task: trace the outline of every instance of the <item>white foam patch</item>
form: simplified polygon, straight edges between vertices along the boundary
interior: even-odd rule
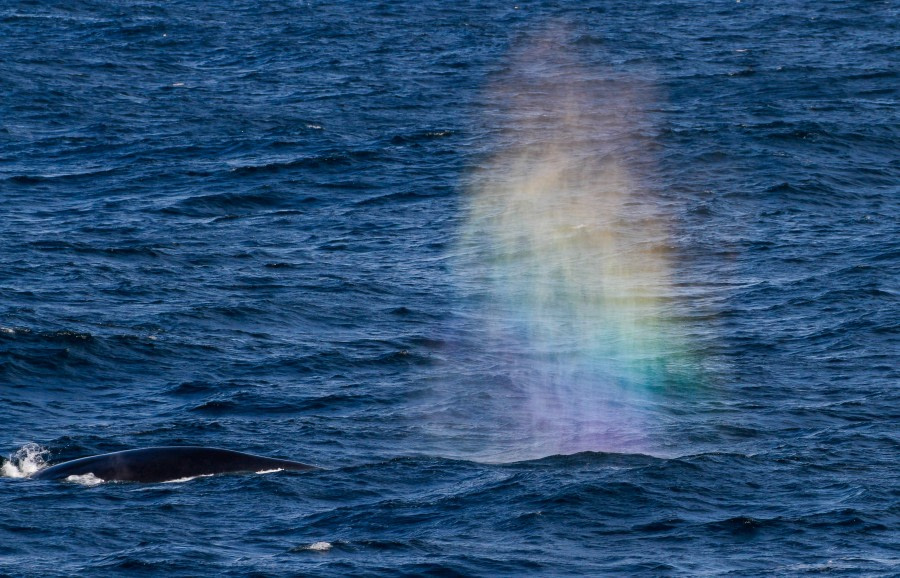
[[[283,468],[275,468],[277,469],[261,470],[254,473],[258,474],[266,474],[278,472],[283,471]]]
[[[333,548],[333,544],[324,541],[320,541],[309,545],[306,549],[313,551],[327,551]]]
[[[211,477],[215,474],[204,474],[202,475],[192,476],[180,478],[172,480],[168,480],[160,483],[180,483],[190,481],[198,478]]]
[[[12,454],[8,456],[8,461],[4,462],[0,468],[0,474],[5,477],[20,478],[28,477],[47,466],[45,458],[49,451],[35,443],[28,443]]]
[[[106,481],[96,476],[92,473],[81,475],[72,475],[64,479],[67,482],[77,483],[77,484],[90,487],[104,483]]]

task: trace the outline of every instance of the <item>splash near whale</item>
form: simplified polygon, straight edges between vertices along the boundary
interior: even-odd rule
[[[293,461],[254,455],[231,450],[196,446],[169,446],[128,450],[87,457],[64,462],[40,470],[29,477],[39,480],[64,480],[72,476],[91,476],[104,481],[123,481],[152,483],[185,479],[202,476],[231,473],[272,471],[277,470],[302,471],[318,469],[314,466]]]

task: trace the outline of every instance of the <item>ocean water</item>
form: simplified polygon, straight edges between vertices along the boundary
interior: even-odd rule
[[[374,575],[897,575],[900,571],[900,112],[900,2],[890,1],[718,1],[461,2],[23,1],[0,6],[0,455],[0,575]],[[160,445],[207,445],[314,463],[319,471],[216,476],[166,484],[29,480],[45,464],[104,452]]]

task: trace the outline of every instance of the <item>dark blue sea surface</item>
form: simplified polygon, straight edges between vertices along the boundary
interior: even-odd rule
[[[895,0],[483,2],[22,0],[0,6],[0,454],[7,457],[0,480],[0,575],[442,575],[899,575],[900,551],[900,3]],[[27,474],[49,463],[117,450],[162,445],[206,445],[313,463],[320,470],[206,477],[163,484],[30,480]]]

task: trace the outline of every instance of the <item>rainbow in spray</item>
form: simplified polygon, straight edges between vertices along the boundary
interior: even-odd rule
[[[646,434],[654,419],[653,407],[668,366],[684,352],[665,322],[663,301],[670,292],[669,239],[658,205],[642,188],[629,166],[646,160],[639,136],[641,121],[638,107],[650,94],[639,82],[612,78],[577,65],[549,37],[529,45],[513,63],[508,74],[489,91],[488,100],[507,105],[499,114],[505,126],[495,151],[470,178],[467,217],[460,238],[458,270],[467,283],[482,286],[480,302],[486,348],[496,353],[522,396],[502,409],[525,446],[516,450],[516,458],[588,451],[646,451]]]

